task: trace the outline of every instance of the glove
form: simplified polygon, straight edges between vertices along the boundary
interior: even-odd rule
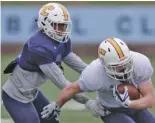
[[[44,118],[48,119],[55,118],[56,121],[59,121],[60,111],[60,106],[54,102],[51,103],[44,107],[42,113],[41,111],[41,116],[44,120]]]
[[[100,104],[96,102],[98,101],[94,100],[88,100],[86,104],[85,105],[86,109],[91,113],[91,115],[97,118],[99,118],[99,117],[107,115],[111,113],[112,112],[108,112],[110,111],[104,109],[104,107]]]
[[[125,90],[123,94],[119,93],[118,89],[117,91],[117,86],[119,85],[116,85],[112,87],[113,95],[116,101],[118,101],[121,105],[122,106],[126,108],[128,108],[130,103],[131,103],[131,101],[129,97],[128,90],[127,86],[124,87]]]

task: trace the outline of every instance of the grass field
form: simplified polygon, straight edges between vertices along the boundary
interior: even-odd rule
[[[61,115],[60,119],[61,123],[74,123],[102,123],[102,121],[91,116],[90,115],[87,111],[83,110],[63,110],[61,114]],[[43,91],[43,92],[48,98],[50,100],[56,100],[57,97],[60,91],[50,82],[48,82],[39,88]],[[2,55],[1,60],[1,74],[2,72],[1,78],[2,86],[7,79],[8,75],[4,75],[2,71],[3,71],[7,64],[12,60],[13,60],[16,55]],[[75,72],[71,69],[64,65],[65,69],[65,74],[66,78],[67,78],[71,81],[73,81],[77,79],[79,75],[79,74]],[[6,111],[3,105],[4,104],[1,104],[2,108],[1,112],[2,116],[2,119],[9,119],[10,117],[8,113]],[[83,57],[82,59],[88,63],[94,59],[96,58],[92,57]],[[154,69],[155,67],[155,58],[151,58],[151,62],[152,62]],[[89,93],[88,95],[93,98],[95,97],[94,93]],[[153,82],[155,88],[155,72],[153,76]],[[155,115],[155,105],[151,110]],[[73,107],[76,106],[74,103]],[[9,121],[8,123],[10,123]]]

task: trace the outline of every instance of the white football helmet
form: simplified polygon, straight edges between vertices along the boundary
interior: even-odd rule
[[[49,3],[45,5],[40,9],[39,14],[37,21],[37,24],[40,29],[41,30],[48,36],[53,39],[59,42],[63,43],[67,42],[71,32],[71,28],[72,24],[69,13],[66,8],[62,5],[58,3]]]
[[[98,52],[98,54],[99,58],[103,64],[103,65],[108,76],[114,79],[121,81],[125,81],[131,78],[133,71],[133,65],[132,56],[130,51],[128,47],[125,42],[117,38],[109,38],[105,40],[99,45]]]

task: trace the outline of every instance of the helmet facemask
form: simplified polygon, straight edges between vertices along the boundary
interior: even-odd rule
[[[129,80],[132,76],[133,70],[133,62],[132,57],[128,58],[127,60],[123,61],[119,64],[112,64],[104,65],[104,67],[108,76],[116,80],[123,81]]]
[[[60,23],[51,21],[48,17],[47,19],[46,26],[48,26],[48,28],[44,28],[44,32],[50,37],[55,40],[59,42],[66,43],[69,37],[70,36],[72,23],[69,21],[62,22]]]
[[[72,24],[69,13],[65,7],[60,4],[56,3],[49,3],[45,5],[40,9],[38,19],[37,24],[40,29],[41,30],[49,37],[55,40],[56,41],[63,43],[66,43],[68,41],[71,31]]]

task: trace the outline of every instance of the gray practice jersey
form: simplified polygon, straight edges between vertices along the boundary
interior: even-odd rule
[[[73,53],[71,47],[71,40],[69,39],[67,43],[59,43],[50,38],[40,31],[39,31],[33,35],[25,44],[21,54],[17,59],[18,63],[11,75],[4,85],[3,90],[12,98],[21,102],[26,103],[30,102],[36,98],[38,92],[38,88],[47,80],[45,79],[50,79],[58,88],[62,89],[67,85],[71,83],[65,78],[61,69],[59,68],[62,68],[61,63],[62,62],[66,63],[67,65],[76,71],[80,73],[84,70],[83,69],[87,66],[87,64],[83,62],[80,58]],[[78,94],[73,97],[75,100],[81,103],[85,103],[88,99],[87,97],[82,94]]]
[[[79,81],[79,85],[82,91],[91,92],[96,91],[97,95],[96,99],[99,102],[103,105],[110,108],[120,107],[121,105],[116,101],[115,100],[112,93],[112,90],[110,89],[111,85],[114,85],[122,83],[109,77],[106,73],[100,60],[99,59],[95,59],[97,60],[92,61],[92,63],[86,67],[86,68],[82,73],[78,81]],[[151,65],[150,61],[147,57],[142,54],[136,52],[132,52],[134,70],[132,79],[128,82],[131,83],[137,87],[139,86],[139,84],[146,82],[151,79],[152,73],[153,73],[153,69]]]
[[[53,61],[52,63],[46,64],[41,65],[39,66],[42,72],[32,72],[24,70],[18,65],[17,65],[12,74],[7,81],[3,87],[3,90],[11,97],[21,102],[26,103],[27,103],[35,99],[38,91],[37,91],[40,86],[48,79],[52,81],[55,85],[61,89],[62,89],[69,84],[71,83],[66,79],[65,78],[62,71],[61,70]],[[82,71],[86,66],[86,64],[80,60],[80,58],[75,55],[76,54],[70,53],[67,57],[66,55],[65,62],[66,64],[71,65],[69,66],[79,72],[83,72]],[[72,98],[80,101],[78,102],[84,103],[88,98],[83,95],[83,94],[79,94]],[[71,61],[76,61],[76,63],[74,62]]]

